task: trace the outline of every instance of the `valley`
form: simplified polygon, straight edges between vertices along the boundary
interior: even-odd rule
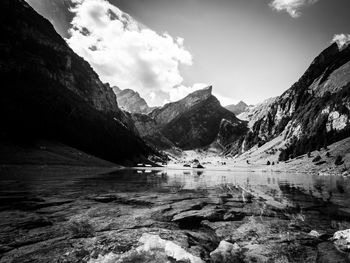
[[[227,104],[215,85],[185,87],[179,69],[181,63],[191,65],[193,59],[184,48],[182,38],[173,39],[167,32],[160,36],[105,0],[91,0],[87,26],[77,26],[77,20],[85,18],[75,14],[85,1],[61,1],[51,5],[76,15],[71,22],[70,36],[61,37],[51,19],[44,18],[25,0],[1,0],[0,78],[2,82],[0,101],[0,263],[16,262],[157,263],[223,263],[227,262],[248,263],[303,263],[350,262],[350,42],[334,41],[314,58],[301,76],[278,96],[265,98],[255,105],[242,102]],[[113,67],[103,64],[113,58],[101,55],[110,48],[98,32],[102,32],[126,61],[113,61]],[[77,52],[72,43],[74,34],[81,38],[81,44],[89,44],[87,50]],[[88,26],[97,20],[97,32],[90,31]],[[156,92],[165,102],[155,106]],[[115,85],[115,73],[119,69],[121,82]],[[172,82],[171,90],[156,84]],[[127,36],[122,43],[114,40],[122,34]],[[147,58],[161,67],[150,67]],[[156,42],[153,37],[164,41],[155,48]],[[167,68],[166,77],[162,76],[163,68]],[[157,48],[161,50],[159,54],[152,53]],[[95,41],[88,42],[85,37],[90,37]],[[247,78],[258,78],[258,73]],[[111,27],[113,34],[107,34]],[[132,72],[127,72],[131,64]],[[248,63],[247,68],[255,67]]]

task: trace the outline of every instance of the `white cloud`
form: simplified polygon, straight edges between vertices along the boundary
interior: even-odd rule
[[[301,14],[300,9],[304,6],[310,5],[314,4],[320,0],[273,0],[270,4],[270,6],[274,9],[278,11],[285,11],[289,13],[291,17],[296,18],[300,16]]]
[[[334,36],[332,40],[332,42],[336,42],[338,44],[339,48],[341,48],[346,45],[350,43],[350,34],[338,34],[334,35]]]
[[[102,81],[118,86],[123,89],[129,88],[139,92],[151,105],[156,105],[166,100],[172,100],[193,88],[186,88],[182,86],[183,79],[179,69],[180,64],[192,65],[192,57],[190,53],[184,46],[184,38],[174,38],[167,33],[159,34],[139,23],[129,15],[125,13],[105,0],[71,0],[75,5],[72,10],[74,17],[71,23],[70,37],[66,40],[73,50],[88,61],[99,75]]]

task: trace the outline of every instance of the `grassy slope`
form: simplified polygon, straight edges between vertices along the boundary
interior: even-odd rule
[[[330,157],[326,157],[327,150],[322,148],[320,151],[315,151],[311,152],[311,157],[308,157],[306,154],[288,161],[286,162],[280,162],[273,166],[266,165],[267,161],[277,161],[279,153],[279,150],[273,154],[271,153],[271,149],[281,144],[283,140],[278,140],[279,136],[277,139],[272,141],[257,150],[245,154],[236,159],[235,160],[235,166],[244,166],[259,170],[285,171],[290,172],[300,172],[326,174],[342,174],[345,170],[349,171],[350,165],[350,138],[343,139],[328,146],[328,152],[330,153]],[[319,154],[325,163],[320,165],[316,165],[311,161]],[[344,165],[337,166],[334,164],[335,160],[338,155],[342,156],[344,161]],[[248,166],[245,162],[249,160],[250,164]]]
[[[85,153],[76,149],[60,143],[43,140],[41,140],[34,143],[23,145],[13,144],[8,142],[4,143],[0,143],[0,165],[46,165],[53,166],[57,165],[62,166],[72,166],[95,167],[120,167],[113,163],[106,161]]]

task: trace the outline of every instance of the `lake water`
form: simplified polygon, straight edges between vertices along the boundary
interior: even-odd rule
[[[316,175],[268,172],[243,172],[199,170],[169,170],[165,169],[149,170],[122,169],[110,173],[99,175],[70,174],[62,175],[58,174],[54,175],[43,172],[39,173],[24,173],[18,172],[0,176],[0,206],[10,208],[13,204],[17,207],[24,201],[39,198],[55,197],[77,198],[85,195],[130,192],[155,192],[160,194],[179,190],[200,191],[207,190],[214,191],[226,185],[237,186],[263,197],[283,201],[295,200],[307,196],[318,199],[350,209],[350,178],[338,176],[320,176]]]
[[[263,262],[259,258],[273,258],[277,262],[314,262],[326,250],[324,262],[331,262],[337,254],[342,261],[344,255],[337,252],[329,238],[338,230],[350,228],[350,178],[342,177],[287,173],[195,170],[148,169],[122,169],[102,174],[90,168],[82,168],[44,167],[0,167],[0,262],[50,262],[104,262],[104,256],[118,259],[124,252],[130,263],[135,255],[132,249],[139,245],[143,237],[151,235],[162,244],[167,240],[180,245],[203,262],[210,261],[211,254],[223,239],[238,244],[242,252],[239,256],[247,262]],[[155,253],[148,251],[142,258],[159,257],[159,248]],[[311,229],[321,233],[322,238],[309,236]],[[101,260],[94,261],[98,255],[102,256]],[[166,262],[165,260],[151,261],[146,262]]]

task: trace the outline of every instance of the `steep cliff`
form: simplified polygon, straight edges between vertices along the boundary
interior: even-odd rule
[[[251,130],[246,137],[243,148],[248,149],[256,144],[261,145],[283,133],[286,147],[281,151],[281,161],[327,145],[350,135],[350,122],[349,124],[350,110],[350,45],[340,50],[335,42],[320,54],[312,63],[300,79],[289,89],[271,103],[264,109],[264,113],[259,115],[260,117],[254,119],[254,123],[251,123]]]
[[[144,99],[139,95],[139,93],[134,91],[130,89],[126,89],[122,90],[117,87],[112,87],[113,90],[116,95],[118,104],[120,108],[131,113],[141,113],[145,114],[149,113],[152,109],[148,105]]]
[[[65,42],[55,31],[51,23],[39,15],[24,0],[3,0],[0,4],[3,14],[0,19],[0,28],[2,35],[0,42],[0,77],[2,81],[0,103],[0,112],[2,124],[1,140],[30,141],[42,138],[58,141],[99,157],[117,163],[130,163],[144,158],[153,151],[135,134],[133,125],[129,118],[118,107],[115,94],[109,86],[103,84],[88,63],[72,51]]]

